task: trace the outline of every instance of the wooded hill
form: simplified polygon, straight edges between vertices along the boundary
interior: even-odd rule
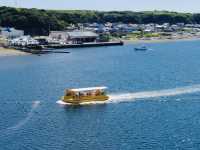
[[[91,23],[95,22],[99,23],[112,22],[133,23],[140,24],[155,23],[159,24],[166,23],[174,24],[175,23],[195,23],[200,24],[200,14],[182,13],[163,11],[149,11],[143,12],[121,11],[113,11],[107,12],[99,11],[77,10],[50,10],[32,9],[18,8],[4,7],[0,7],[0,26],[7,27],[13,27],[24,30],[26,34],[37,35],[47,35],[50,30],[63,30],[71,23],[75,24],[80,23]]]

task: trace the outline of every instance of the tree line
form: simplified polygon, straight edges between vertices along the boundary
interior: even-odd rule
[[[116,22],[141,24],[154,23],[160,24],[164,23],[168,23],[172,24],[177,23],[195,23],[200,24],[200,14],[182,13],[163,11],[147,11],[143,12],[121,11],[112,11],[108,12],[100,11],[78,10],[49,10],[37,9],[33,8],[33,9],[20,8],[4,7],[0,7],[0,26],[7,27],[13,27],[24,30],[26,34],[35,35],[48,35],[50,30],[64,30],[69,24],[86,23],[91,23],[95,22],[100,23],[111,22],[116,23]]]

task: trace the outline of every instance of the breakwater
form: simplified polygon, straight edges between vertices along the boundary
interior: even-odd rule
[[[49,48],[61,49],[66,48],[77,48],[90,47],[94,47],[109,46],[120,46],[124,45],[124,42],[120,41],[118,42],[107,42],[91,43],[75,44],[62,44],[64,45],[58,44],[50,44],[44,47]]]

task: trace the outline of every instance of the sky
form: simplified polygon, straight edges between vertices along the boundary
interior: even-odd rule
[[[137,11],[160,10],[176,11],[181,12],[191,12],[195,13],[200,12],[200,0],[0,0],[0,6],[9,6],[16,7],[31,8],[52,9],[61,9],[86,10],[99,10],[108,11],[117,10],[122,11],[126,10]]]

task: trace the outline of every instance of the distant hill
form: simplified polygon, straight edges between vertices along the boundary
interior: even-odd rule
[[[110,22],[136,23],[159,23],[157,24],[168,23],[200,23],[200,14],[181,13],[164,11],[149,11],[143,12],[121,11],[117,11],[105,12],[101,11],[79,10],[50,10],[32,9],[18,8],[4,7],[0,7],[0,26],[9,27],[13,27],[24,30],[26,34],[37,35],[47,35],[50,30],[63,30],[71,23],[75,24],[80,23],[91,23],[95,22],[99,23]]]

